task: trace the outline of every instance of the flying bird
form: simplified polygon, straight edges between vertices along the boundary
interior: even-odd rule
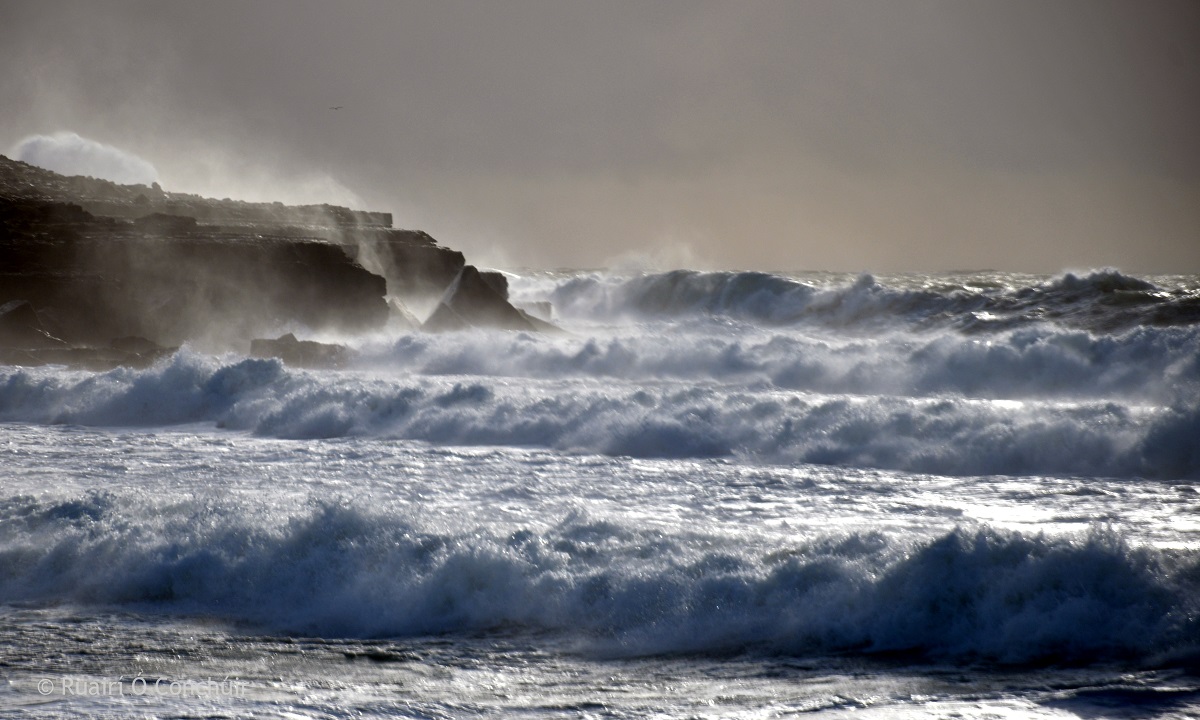
[[[338,106],[332,106],[328,109],[335,110],[339,110],[343,108],[344,107],[340,105]]]

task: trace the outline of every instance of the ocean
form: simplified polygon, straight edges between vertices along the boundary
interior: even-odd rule
[[[91,372],[61,367],[0,367],[0,711],[3,717],[337,718],[586,717],[772,718],[777,717],[1131,718],[1200,716],[1200,275],[1138,277],[1104,270],[1040,276],[993,272],[882,276],[823,273],[524,271],[508,275],[514,303],[550,303],[562,333],[388,331],[341,339],[358,354],[346,369],[299,369],[271,360],[185,348],[149,368]]]

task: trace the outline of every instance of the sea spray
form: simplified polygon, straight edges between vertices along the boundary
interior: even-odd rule
[[[11,497],[0,503],[0,603],[51,601],[126,606],[150,613],[193,613],[252,623],[272,631],[331,637],[389,637],[521,627],[566,634],[594,652],[636,655],[668,652],[907,653],[947,660],[969,658],[1005,663],[1092,662],[1185,652],[1195,644],[1200,557],[1130,546],[1115,532],[1099,529],[1072,537],[1032,536],[990,529],[955,530],[929,541],[910,541],[879,533],[818,536],[764,551],[718,535],[663,533],[577,514],[545,530],[441,532],[404,517],[330,501],[316,501],[285,516],[227,502],[148,503],[112,493],[93,494],[47,501]]]
[[[725,381],[629,383],[597,380],[585,373],[573,378],[540,377],[514,384],[506,376],[422,374],[371,371],[323,373],[291,369],[274,360],[218,359],[183,351],[150,369],[91,374],[41,368],[0,370],[0,420],[113,427],[197,423],[280,438],[391,437],[453,445],[515,445],[644,457],[742,457],[772,464],[801,462],[959,475],[1075,474],[1125,477],[1198,478],[1200,466],[1188,443],[1175,442],[1195,431],[1196,405],[1183,400],[1159,409],[1128,401],[1083,399],[1000,401],[948,395],[863,395],[845,392],[794,392],[764,380],[732,387]],[[452,356],[486,352],[452,342]],[[1193,371],[1194,360],[1181,360],[1183,374]],[[551,358],[562,351],[553,346],[538,351]]]

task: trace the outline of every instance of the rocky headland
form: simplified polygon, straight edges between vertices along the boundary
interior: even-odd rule
[[[69,177],[0,156],[0,364],[64,363],[97,369],[150,363],[185,342],[202,349],[248,351],[253,340],[291,334],[362,333],[397,325],[436,332],[484,326],[537,332],[554,327],[509,304],[505,276],[471,267],[462,253],[442,246],[425,232],[393,228],[391,213],[358,211],[331,205],[290,206],[279,203],[254,203],[163,191],[158,185],[123,185],[88,177]],[[343,353],[269,342],[255,344],[254,353],[319,362],[321,358],[345,358]],[[422,323],[409,308],[434,308]]]

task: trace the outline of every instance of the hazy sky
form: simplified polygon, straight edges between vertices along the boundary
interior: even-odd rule
[[[252,199],[347,203],[394,212],[397,226],[422,228],[481,263],[555,267],[641,262],[711,268],[871,270],[1004,269],[1038,271],[1114,266],[1134,272],[1200,272],[1200,4],[1197,0],[781,1],[530,0],[394,2],[76,2],[0,0],[0,153],[30,135],[69,131],[134,153],[155,165],[164,188]]]

